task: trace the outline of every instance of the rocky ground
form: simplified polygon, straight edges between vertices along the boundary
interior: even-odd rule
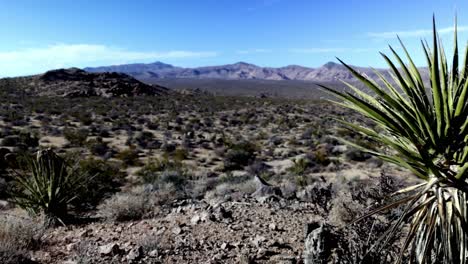
[[[314,211],[310,203],[280,203],[270,204],[242,198],[237,201],[220,202],[212,205],[202,202],[185,202],[160,216],[154,218],[117,224],[113,223],[97,223],[84,226],[58,228],[44,236],[44,242],[48,245],[45,249],[33,253],[41,263],[56,263],[60,261],[78,262],[83,260],[114,263],[130,262],[139,263],[254,263],[295,263],[301,260],[304,238],[304,226],[309,222]]]
[[[368,254],[369,243],[374,242],[398,211],[392,211],[352,226],[351,221],[373,206],[381,204],[398,187],[407,184],[409,174],[339,142],[333,136],[343,137],[376,149],[380,145],[343,128],[334,118],[343,118],[353,122],[368,123],[350,112],[325,102],[258,98],[219,97],[202,94],[167,94],[150,97],[110,98],[24,97],[15,89],[15,81],[3,81],[0,114],[0,207],[3,216],[0,220],[0,257],[21,263],[15,256],[19,255],[38,263],[303,263],[305,242],[312,232],[329,225],[337,239],[325,252],[328,258],[339,258],[338,263],[385,263],[378,255]],[[97,175],[69,208],[74,220],[63,226],[39,230],[38,218],[28,216],[11,202],[7,191],[14,181],[7,164],[19,153],[31,153],[42,148],[51,148],[68,160],[77,162],[79,170]],[[385,254],[392,255],[394,247]]]

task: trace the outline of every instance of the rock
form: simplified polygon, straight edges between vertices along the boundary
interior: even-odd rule
[[[92,233],[92,229],[86,229],[78,233],[78,237],[82,238],[87,237]]]
[[[149,258],[150,257],[157,257],[158,255],[158,250],[156,249],[153,250],[148,253]]]
[[[145,84],[126,74],[113,72],[97,73],[90,73],[77,68],[64,69],[52,70],[36,77],[30,77],[36,79],[30,83],[34,83],[33,91],[38,95],[49,96],[82,97],[96,96],[109,97],[123,97],[141,95],[160,95],[168,93],[168,89],[157,85],[151,85]]]
[[[260,247],[262,244],[262,243],[266,241],[266,237],[258,235],[256,235],[252,242],[256,247]]]
[[[199,215],[196,215],[192,217],[190,221],[192,225],[195,225],[199,223],[201,219]]]
[[[71,243],[66,245],[66,250],[69,252],[74,251],[77,247],[77,243]]]
[[[212,217],[212,216],[209,212],[203,211],[205,212],[200,213],[200,219],[202,222],[206,222],[210,220]]]
[[[274,223],[270,223],[268,227],[269,227],[270,230],[274,231],[278,230],[277,225]]]
[[[219,206],[215,208],[212,213],[210,219],[211,220],[216,221],[214,220],[221,221],[228,221],[232,219],[232,212],[227,210],[222,206]]]
[[[173,234],[178,235],[182,233],[183,231],[181,227],[177,226],[173,228],[172,231]]]
[[[142,257],[143,255],[143,249],[140,245],[140,247],[135,248],[131,250],[130,251],[125,258],[130,261],[136,261]]]
[[[77,264],[80,262],[73,260],[69,259],[71,260],[66,260],[60,263],[63,264]]]
[[[222,250],[225,250],[229,248],[229,244],[225,242],[225,243],[222,244],[221,247]]]
[[[6,210],[12,208],[12,206],[9,202],[4,200],[0,200],[0,210]]]
[[[336,155],[337,154],[341,154],[347,152],[348,148],[347,145],[337,145],[332,148],[331,153]]]
[[[252,195],[253,197],[258,198],[274,196],[278,196],[280,197],[282,196],[281,189],[280,187],[274,186],[271,185],[264,180],[259,176],[255,174],[255,181],[257,185],[257,189]]]
[[[324,264],[329,263],[329,258],[333,249],[337,247],[337,241],[338,239],[331,226],[325,223],[314,222],[306,225],[306,234],[304,254],[304,264]]]
[[[289,159],[284,159],[286,160],[277,160],[266,162],[264,163],[268,166],[271,167],[273,172],[276,174],[280,174],[289,171],[287,170],[294,166],[294,162],[293,161]]]
[[[99,247],[99,253],[102,255],[116,255],[120,253],[120,249],[118,244],[114,243],[110,243],[106,245],[104,245]]]
[[[328,210],[332,196],[333,192],[331,183],[327,184],[323,182],[315,182],[312,184],[307,186],[302,190],[297,192],[296,196],[299,200],[304,201],[311,202],[321,207],[326,210]]]

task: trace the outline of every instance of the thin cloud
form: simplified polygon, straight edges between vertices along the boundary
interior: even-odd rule
[[[343,52],[347,50],[343,48],[304,48],[302,49],[290,49],[289,51],[293,53],[332,53]]]
[[[249,49],[247,50],[239,50],[235,52],[238,54],[246,54],[263,53],[270,53],[273,51],[269,49]]]
[[[41,48],[31,48],[12,51],[8,51],[0,52],[0,76],[10,76],[39,73],[50,69],[75,66],[79,67],[127,63],[134,62],[143,62],[155,60],[165,60],[188,59],[211,57],[217,56],[218,52],[208,51],[203,51],[199,52],[179,50],[160,52],[151,52],[134,51],[112,47],[104,45],[84,44],[56,44]]]
[[[371,38],[382,39],[391,39],[396,38],[397,35],[403,38],[406,37],[422,37],[427,36],[432,34],[432,30],[430,29],[417,29],[419,30],[399,31],[376,32],[371,32],[366,34]],[[448,27],[442,28],[437,30],[440,35],[446,34],[455,32],[454,31],[454,27],[452,26],[453,27]],[[458,26],[456,31],[463,32],[468,31],[468,26]]]
[[[338,53],[349,52],[358,53],[371,51],[374,49],[362,48],[304,48],[300,49],[290,49],[289,52],[294,53],[311,54],[330,53]]]

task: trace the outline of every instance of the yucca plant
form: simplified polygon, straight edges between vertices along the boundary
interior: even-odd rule
[[[468,47],[464,53],[464,62],[460,66],[457,39],[457,22],[454,28],[454,54],[449,63],[436,30],[435,19],[433,19],[433,44],[431,49],[426,41],[421,41],[424,53],[427,59],[430,83],[426,84],[423,80],[421,72],[415,65],[403,42],[398,38],[407,59],[406,63],[391,46],[390,49],[397,62],[392,61],[386,54],[381,54],[390,67],[390,78],[385,78],[381,72],[374,71],[379,80],[374,80],[360,73],[340,60],[343,65],[361,82],[368,88],[368,92],[364,92],[350,83],[344,82],[351,90],[340,92],[321,86],[336,97],[335,103],[356,111],[375,122],[376,126],[372,128],[355,123],[342,121],[348,127],[387,147],[378,150],[366,148],[343,139],[347,143],[387,161],[409,169],[424,182],[396,192],[401,196],[394,201],[363,216],[367,217],[376,213],[398,206],[403,206],[402,214],[391,226],[375,246],[373,250],[383,250],[390,241],[399,235],[403,227],[407,227],[405,232],[406,236],[398,263],[404,259],[411,263],[467,263],[468,252],[468,210],[467,206],[468,148]]]
[[[69,204],[76,196],[83,183],[83,177],[79,177],[76,173],[65,161],[65,160],[49,149],[47,150],[41,150],[36,153],[36,157],[25,156],[21,163],[24,167],[20,171],[16,171],[14,178],[15,187],[10,194],[14,203],[30,212],[35,214],[42,213],[51,220],[57,220],[62,221],[67,215],[67,208]]]

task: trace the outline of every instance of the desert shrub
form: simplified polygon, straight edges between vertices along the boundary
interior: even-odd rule
[[[136,134],[134,138],[134,139],[138,145],[139,146],[143,148],[147,148],[149,142],[153,140],[154,138],[154,137],[153,133],[147,131],[137,132]]]
[[[294,159],[293,161],[294,165],[290,168],[288,169],[295,175],[303,175],[306,171],[307,169],[314,166],[313,162],[306,158],[300,158],[298,159]]]
[[[175,151],[177,147],[176,146],[175,144],[168,142],[166,142],[161,145],[161,149],[166,153],[171,153]],[[169,138],[173,136],[172,135],[170,136],[169,137]]]
[[[181,161],[187,159],[189,155],[188,150],[184,148],[178,148],[174,151],[173,156],[174,160],[179,161]]]
[[[168,183],[173,185],[176,189],[180,190],[184,188],[187,183],[187,177],[182,171],[178,170],[164,170],[159,179],[159,182],[166,184]]]
[[[100,128],[97,134],[99,137],[106,138],[111,137],[111,135],[108,129],[104,128]]]
[[[318,164],[325,166],[326,166],[331,163],[328,152],[326,149],[322,148],[318,148],[311,154],[309,158],[314,161]]]
[[[21,138],[17,135],[8,135],[3,138],[1,142],[3,146],[13,147],[17,145],[21,142],[20,139]]]
[[[137,220],[142,218],[148,215],[154,207],[155,201],[155,195],[151,189],[147,187],[143,186],[135,187],[131,192],[125,193],[118,193],[106,200],[100,205],[98,207],[100,215],[106,219],[112,221],[122,221]]]
[[[70,114],[78,120],[76,121],[78,121],[84,125],[87,126],[91,125],[93,123],[92,114],[88,112],[79,111],[75,112],[74,112]]]
[[[17,215],[0,215],[0,263],[8,264],[27,263],[35,263],[30,260],[28,251],[36,248],[40,245],[42,236],[44,232],[45,228],[42,218],[33,218]]]
[[[72,146],[77,146],[79,147],[84,146],[89,133],[90,132],[86,129],[80,129],[66,128],[63,130],[63,134],[66,140],[68,140]]]
[[[175,192],[174,196],[185,196],[190,192],[192,187],[189,181],[194,177],[189,173],[189,169],[177,160],[170,160],[166,158],[160,160],[156,159],[152,160],[149,160],[145,166],[137,172],[137,173],[145,184],[151,184],[154,188],[158,190],[171,189]]]
[[[103,142],[102,138],[100,137],[96,137],[98,138],[88,140],[86,143],[86,145],[91,153],[94,155],[99,156],[103,156],[107,153],[108,153],[110,149],[107,142]]]
[[[30,148],[34,148],[38,147],[39,143],[39,139],[38,138],[35,134],[28,132],[20,132],[19,135],[19,143],[24,145],[26,149]]]
[[[176,149],[169,151],[165,151],[163,155],[163,159],[172,160],[173,160],[176,162],[180,163],[184,160],[188,158],[189,154],[188,149],[184,147],[174,148]]]
[[[125,166],[137,166],[140,164],[138,152],[139,151],[132,147],[129,148],[121,151],[122,152],[117,153],[115,157],[120,160],[122,161]]]
[[[180,162],[165,158],[161,159],[150,159],[138,172],[137,170],[137,175],[141,177],[143,183],[148,184],[153,184],[157,182],[164,171],[184,170],[184,166]]]
[[[160,249],[160,239],[158,236],[154,235],[146,235],[139,239],[137,242],[138,247],[141,247],[144,253],[144,254],[148,254],[153,251],[156,250]]]
[[[224,156],[224,170],[232,170],[241,169],[245,166],[254,161],[255,157],[255,153],[257,149],[257,146],[249,142],[244,141],[236,144],[230,144],[228,149]]]
[[[62,219],[67,216],[68,206],[76,197],[83,185],[86,179],[77,174],[76,170],[68,165],[64,159],[58,156],[51,149],[38,151],[35,158],[25,155],[20,163],[21,169],[13,179],[14,187],[10,194],[14,203],[32,213],[43,213],[51,220]]]
[[[93,158],[90,158],[79,161],[77,170],[78,174],[86,178],[85,182],[77,195],[76,199],[73,200],[72,204],[81,209],[93,208],[99,204],[104,199],[119,191],[124,182],[125,173],[121,171],[117,165],[110,162]]]
[[[44,219],[41,217],[32,218],[27,216],[9,214],[0,215],[0,247],[5,246],[10,247],[14,247],[18,249],[31,249],[37,247],[40,242],[40,239],[43,234],[45,230]]]
[[[215,185],[210,188],[205,191],[207,191],[205,196],[208,198],[215,197],[223,197],[231,194],[237,192],[243,194],[252,194],[256,189],[256,184],[252,177],[248,175],[240,176],[234,176],[228,172],[227,174],[221,177],[217,180]]]
[[[387,183],[378,182],[370,181],[366,180],[364,181],[346,181],[337,183],[333,188],[333,197],[328,199],[331,209],[326,217],[328,223],[336,228],[339,232],[337,252],[340,256],[340,259],[346,263],[394,263],[398,256],[399,245],[398,238],[389,240],[386,248],[384,252],[378,252],[371,250],[376,242],[385,234],[387,229],[390,225],[390,219],[400,216],[400,210],[394,209],[384,214],[380,214],[364,219],[357,224],[355,221],[370,204],[374,204],[383,198],[381,197],[369,195],[376,189],[386,188]],[[316,197],[320,198],[318,192]]]

